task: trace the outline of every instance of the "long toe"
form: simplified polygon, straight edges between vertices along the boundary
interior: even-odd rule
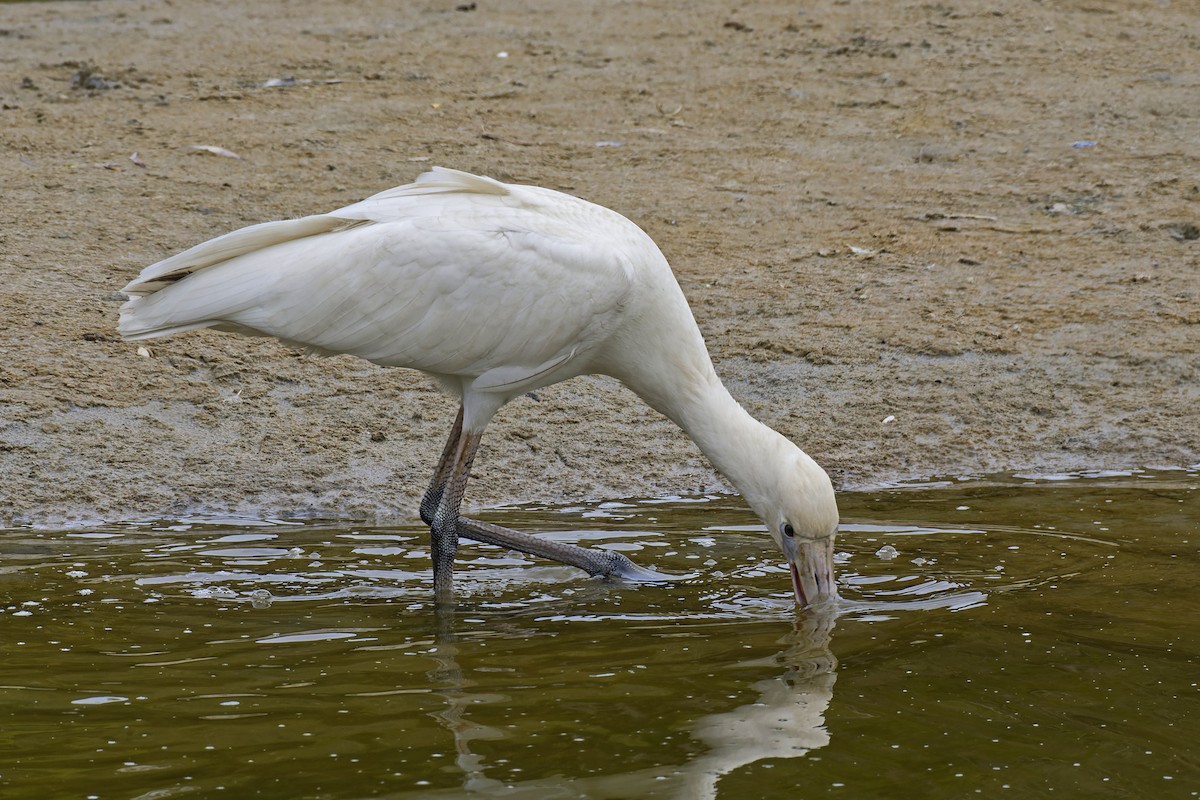
[[[697,573],[673,574],[664,573],[638,565],[622,554],[611,550],[609,556],[611,565],[609,571],[605,572],[606,577],[615,577],[626,581],[644,583],[658,583],[684,580],[697,577]]]

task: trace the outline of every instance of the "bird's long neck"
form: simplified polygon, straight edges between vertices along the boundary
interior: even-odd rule
[[[676,423],[696,444],[716,469],[728,479],[758,513],[767,505],[769,488],[773,483],[772,472],[779,469],[778,458],[783,448],[794,448],[783,436],[750,415],[732,396],[716,374],[697,330],[697,346],[676,351],[670,361],[643,365],[626,365],[625,374],[617,376],[650,405]]]
[[[774,485],[772,473],[780,468],[777,459],[781,444],[787,442],[782,436],[750,415],[730,394],[714,373],[700,389],[678,397],[673,405],[658,409],[678,425],[697,445],[713,466],[731,482],[752,508],[761,513],[768,501],[769,486]]]

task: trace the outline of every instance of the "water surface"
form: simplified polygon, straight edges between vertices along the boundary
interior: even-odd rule
[[[787,574],[760,526],[737,498],[719,496],[496,510],[480,516],[544,535],[621,550],[640,564],[695,577],[666,585],[620,585],[591,580],[578,571],[479,545],[464,545],[457,574],[461,605],[453,616],[433,613],[427,535],[419,529],[201,519],[59,531],[0,531],[0,795],[9,798],[315,797],[726,798],[1035,796],[1200,797],[1200,601],[1194,588],[1200,525],[1195,471],[957,481],[843,494],[839,553],[840,615],[796,615]]]

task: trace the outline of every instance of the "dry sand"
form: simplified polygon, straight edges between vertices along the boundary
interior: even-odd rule
[[[379,0],[159,3],[107,0],[0,5],[0,525],[162,517],[205,512],[409,519],[455,409],[424,377],[347,358],[305,358],[273,342],[205,332],[149,343],[148,357],[114,334],[119,289],[146,264],[244,224],[329,210],[412,178],[433,163],[565,190],[619,210],[648,230],[671,260],[725,380],[751,411],[800,443],[846,487],[938,475],[1191,465],[1199,461],[1200,185],[1195,152],[1200,121],[1200,17],[1183,2],[1123,0],[896,2],[825,0],[813,3],[627,2],[383,2]],[[725,486],[686,437],[609,379],[582,378],[510,404],[488,432],[469,497],[473,505],[699,492]],[[223,147],[240,159],[192,148]]]

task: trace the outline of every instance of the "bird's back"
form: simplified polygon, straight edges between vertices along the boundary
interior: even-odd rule
[[[418,368],[442,377],[469,380],[478,387],[514,393],[588,370],[591,358],[621,325],[639,289],[671,274],[656,246],[640,229],[613,211],[552,190],[507,184],[451,170],[436,169],[414,182],[327,214],[252,226],[212,240],[149,267],[123,290],[132,298],[122,307],[120,330],[129,339],[151,338],[205,326],[268,335],[323,353],[351,353],[381,364]]]

